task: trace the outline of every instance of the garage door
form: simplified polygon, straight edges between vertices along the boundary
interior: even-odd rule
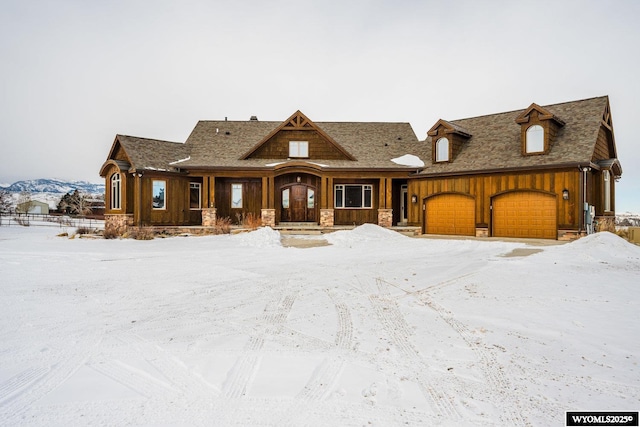
[[[468,235],[475,236],[475,201],[473,198],[458,194],[444,194],[427,199],[426,204],[425,215],[426,233],[431,234],[462,235]]]
[[[536,192],[515,192],[497,196],[493,201],[493,235],[497,237],[512,237],[557,239],[557,227],[556,200],[554,196]]]

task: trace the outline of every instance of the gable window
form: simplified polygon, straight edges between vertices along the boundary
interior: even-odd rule
[[[309,158],[309,152],[308,141],[289,141],[289,158]]]
[[[372,193],[373,189],[372,185],[344,185],[335,185],[334,192],[335,208],[372,208]]]
[[[534,125],[529,127],[526,131],[526,143],[525,145],[526,153],[540,153],[544,152],[544,129],[539,125]]]
[[[604,210],[608,212],[611,211],[611,178],[609,170],[603,170],[604,197]]]
[[[243,207],[243,183],[233,183],[231,190],[231,209],[238,209]]]
[[[444,162],[449,161],[449,140],[443,136],[442,138],[438,139],[436,143],[436,162]]]
[[[201,184],[196,182],[190,182],[190,209],[194,210],[201,208]]]
[[[110,208],[113,210],[121,210],[121,178],[119,173],[114,173],[111,177],[110,182],[111,180]]]
[[[166,209],[166,181],[160,180],[152,180],[152,205],[153,209]]]

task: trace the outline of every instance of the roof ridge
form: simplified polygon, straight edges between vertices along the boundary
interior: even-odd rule
[[[524,111],[532,104],[527,105],[529,106],[519,109],[501,112],[468,117],[452,120],[446,120],[451,123],[466,120],[480,118],[484,117],[495,116],[505,114],[513,114]],[[573,104],[593,100],[603,98],[608,98],[608,95],[602,95],[578,100],[568,101],[561,102],[553,104],[544,104],[546,105],[536,104],[543,108],[551,108],[567,104]]]

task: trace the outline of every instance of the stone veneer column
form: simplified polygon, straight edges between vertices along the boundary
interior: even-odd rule
[[[202,226],[205,227],[215,227],[217,219],[217,208],[203,208],[201,209],[202,219]]]
[[[275,216],[276,218],[276,213],[275,209],[261,209],[261,215],[262,225],[265,226],[271,227],[275,227],[276,223]]]
[[[120,236],[124,235],[127,231],[129,227],[133,225],[133,214],[105,214],[105,233]]]
[[[333,227],[334,225],[334,209],[320,209],[320,226],[325,227]]]
[[[378,209],[378,225],[382,227],[390,227],[392,226],[393,216],[393,210],[391,209]]]

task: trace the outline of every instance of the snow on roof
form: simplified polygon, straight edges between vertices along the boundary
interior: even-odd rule
[[[418,167],[424,167],[425,163],[418,157],[414,155],[406,154],[400,157],[391,159],[391,161],[397,164],[405,166]]]

